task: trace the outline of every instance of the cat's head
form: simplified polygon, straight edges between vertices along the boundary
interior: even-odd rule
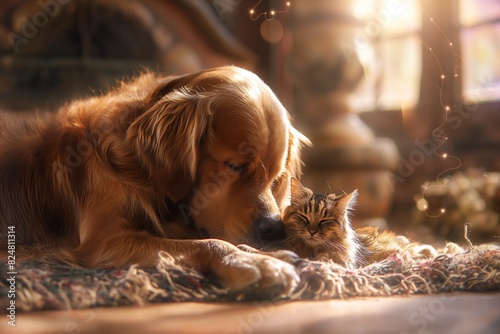
[[[356,202],[358,191],[356,190],[346,194],[337,195],[335,194],[324,195],[320,194],[314,194],[312,190],[305,187],[295,178],[291,178],[291,205],[284,210],[283,219],[288,240],[292,242],[294,241],[301,241],[305,244],[311,246],[329,245],[335,247],[342,248],[345,243],[346,239],[350,238],[352,231],[349,219],[350,214]]]

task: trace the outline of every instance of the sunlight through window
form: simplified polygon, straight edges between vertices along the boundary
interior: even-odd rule
[[[395,110],[414,106],[418,102],[422,66],[420,37],[421,21],[421,12],[418,7],[418,1],[412,0],[357,0],[353,6],[353,15],[363,22],[355,37],[356,50],[365,72],[365,78],[350,98],[350,103],[354,110],[365,111],[377,109],[388,110]]]
[[[460,15],[462,52],[464,63],[462,82],[463,88],[463,96],[466,100],[476,102],[496,100],[500,99],[500,1],[496,0],[460,0]]]

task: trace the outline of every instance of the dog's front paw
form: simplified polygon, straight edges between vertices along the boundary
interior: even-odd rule
[[[241,244],[237,246],[240,250],[251,253],[256,253],[273,257],[292,264],[295,264],[302,259],[295,253],[293,251],[282,249],[267,250],[263,251],[252,247],[245,244]]]
[[[275,298],[281,295],[286,295],[293,291],[300,280],[295,270],[294,266],[276,258],[258,253],[251,253],[239,250],[235,251],[223,257],[220,270],[218,275],[225,285],[229,287],[232,292],[243,292],[251,298]]]

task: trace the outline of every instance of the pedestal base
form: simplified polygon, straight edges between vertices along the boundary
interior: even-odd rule
[[[304,160],[306,164],[302,180],[303,184],[318,193],[337,193],[348,192],[358,189],[359,195],[353,218],[354,224],[358,226],[373,225],[385,225],[380,219],[384,219],[391,207],[393,193],[392,172],[398,164],[398,152],[394,143],[390,139],[376,138],[371,144],[339,147],[324,147],[309,149],[304,152]]]

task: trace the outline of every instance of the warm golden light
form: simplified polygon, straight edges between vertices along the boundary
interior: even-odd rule
[[[272,9],[268,12],[256,12],[256,8],[259,6],[262,1],[263,0],[259,0],[255,6],[249,10],[251,20],[254,21],[258,20],[262,15],[266,21],[271,21],[275,19],[275,16],[279,14],[288,12],[290,8],[291,4],[290,0],[286,2],[286,8],[282,10],[280,9],[278,10]]]

